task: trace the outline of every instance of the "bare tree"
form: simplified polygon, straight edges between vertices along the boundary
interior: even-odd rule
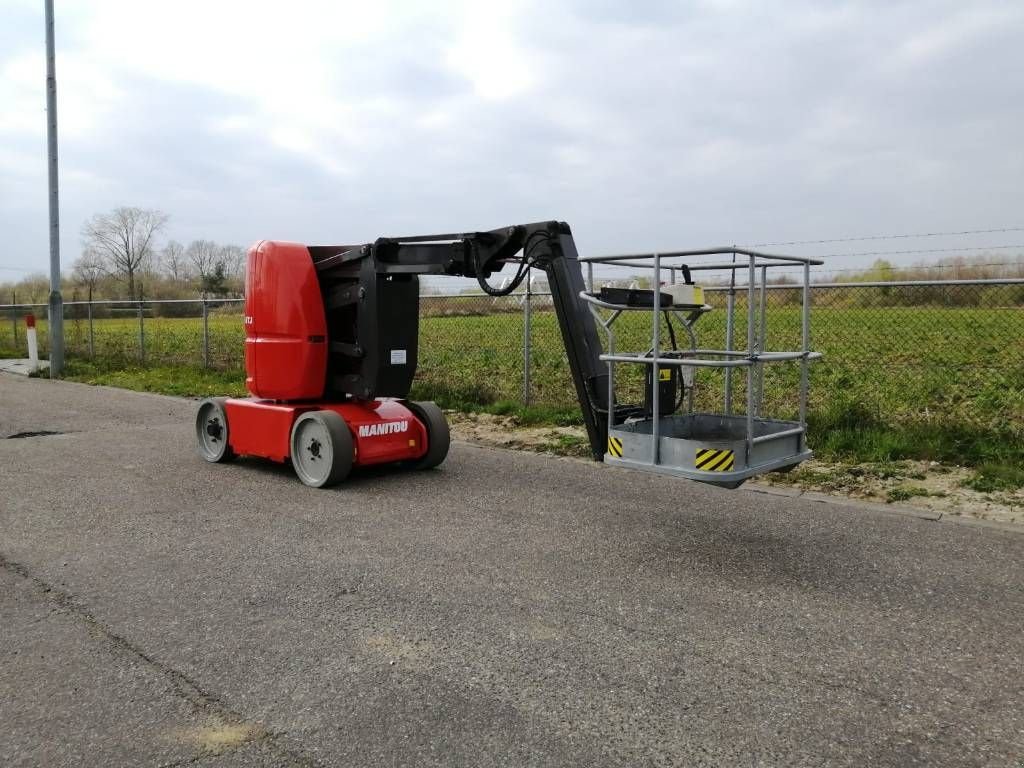
[[[85,250],[93,253],[102,260],[107,271],[128,282],[129,298],[135,298],[135,281],[136,275],[153,254],[153,238],[166,224],[168,217],[160,211],[130,207],[118,207],[108,214],[97,214],[83,226],[82,234]]]
[[[186,256],[197,274],[201,284],[207,281],[216,270],[219,264],[222,264],[220,246],[215,242],[208,240],[195,240],[190,243],[186,250]]]
[[[19,300],[26,303],[46,303],[49,293],[49,277],[44,273],[38,272],[34,272],[22,278],[17,287],[18,295]]]
[[[160,254],[160,265],[164,274],[175,283],[184,282],[189,276],[188,262],[185,248],[179,241],[169,240]]]
[[[72,276],[76,282],[87,287],[91,297],[99,281],[108,273],[102,258],[91,250],[87,249],[73,265]]]
[[[245,272],[247,253],[245,249],[239,246],[230,244],[222,246],[221,251],[221,258],[225,266],[225,270],[228,276],[232,278],[243,278]]]

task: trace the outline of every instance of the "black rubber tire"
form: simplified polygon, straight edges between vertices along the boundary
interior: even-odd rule
[[[448,423],[441,409],[433,402],[428,401],[416,402],[411,401],[404,403],[425,426],[427,430],[428,449],[426,454],[419,459],[409,463],[410,467],[417,470],[424,470],[434,468],[444,461],[449,451],[450,445],[450,432]]]
[[[291,462],[298,478],[308,487],[321,488],[339,483],[349,475],[354,461],[354,449],[352,436],[346,421],[334,411],[308,411],[297,418],[292,427],[290,439]],[[316,451],[311,445],[305,445],[307,439],[317,442]],[[322,455],[326,449],[328,456]],[[317,464],[323,460],[323,465]]]
[[[201,401],[197,409],[195,425],[197,453],[205,460],[212,463],[219,463],[228,462],[234,459],[236,455],[229,445],[229,426],[226,414],[225,402],[227,398],[207,398]]]

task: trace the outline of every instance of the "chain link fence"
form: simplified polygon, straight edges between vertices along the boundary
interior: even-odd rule
[[[127,301],[101,300],[64,302],[65,351],[68,358],[98,362],[107,368],[146,365],[195,365],[220,370],[242,370],[244,363],[243,299],[196,299]],[[0,353],[25,355],[24,316],[30,312],[36,314],[41,355],[48,355],[48,330],[45,315],[47,304],[0,305]]]
[[[841,411],[845,417],[893,424],[937,421],[1024,433],[1024,279],[815,284],[812,291],[812,347],[825,357],[812,366],[810,415]],[[505,402],[538,406],[571,412],[578,407],[550,294],[535,291],[496,298],[480,293],[421,297],[420,351],[417,384],[420,394],[464,406]],[[242,299],[221,300],[68,302],[65,306],[65,344],[69,360],[91,360],[106,367],[174,365],[200,366],[242,374],[245,359]],[[800,347],[799,288],[782,284],[767,287],[767,349],[795,349]],[[40,316],[39,331],[42,353],[46,355],[45,305],[0,305],[0,354],[25,356],[24,314],[32,310]],[[798,365],[766,366],[763,414],[793,418]],[[705,300],[713,307],[694,327],[702,347],[724,349],[727,288],[708,287]],[[623,317],[617,326],[618,349],[644,350],[650,337],[650,312]],[[722,370],[698,370],[694,405],[701,410],[720,410],[724,386]],[[639,366],[619,366],[622,398],[642,398]],[[745,338],[746,293],[736,287],[736,338]]]

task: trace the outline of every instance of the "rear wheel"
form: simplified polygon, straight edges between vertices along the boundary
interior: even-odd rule
[[[226,398],[208,398],[201,401],[197,411],[195,426],[197,453],[208,462],[226,462],[236,457],[229,444],[229,432],[225,406]]]
[[[411,467],[418,470],[429,469],[437,466],[445,460],[450,447],[450,434],[448,422],[440,408],[433,402],[409,402],[404,403],[424,425],[427,431],[428,450],[424,456],[410,463]]]
[[[312,411],[303,414],[295,421],[291,433],[290,446],[292,463],[297,476],[306,485],[312,487],[324,487],[338,483],[347,477],[352,467],[354,456],[352,436],[347,424],[340,415],[332,411]]]

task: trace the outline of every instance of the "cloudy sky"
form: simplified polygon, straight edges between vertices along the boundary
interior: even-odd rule
[[[552,218],[570,221],[582,253],[606,253],[727,243],[757,243],[863,235],[1024,227],[1024,2],[792,2],[555,0],[547,2],[345,2],[338,0],[276,2],[57,0],[62,250],[65,266],[80,255],[80,225],[89,215],[121,205],[159,208],[171,216],[167,237],[246,243],[265,238],[331,243],[373,240],[377,236],[474,229]],[[43,0],[0,0],[0,223],[4,236],[0,282],[48,265]],[[1024,231],[959,237],[788,247],[777,250],[826,253],[1023,243]]]

